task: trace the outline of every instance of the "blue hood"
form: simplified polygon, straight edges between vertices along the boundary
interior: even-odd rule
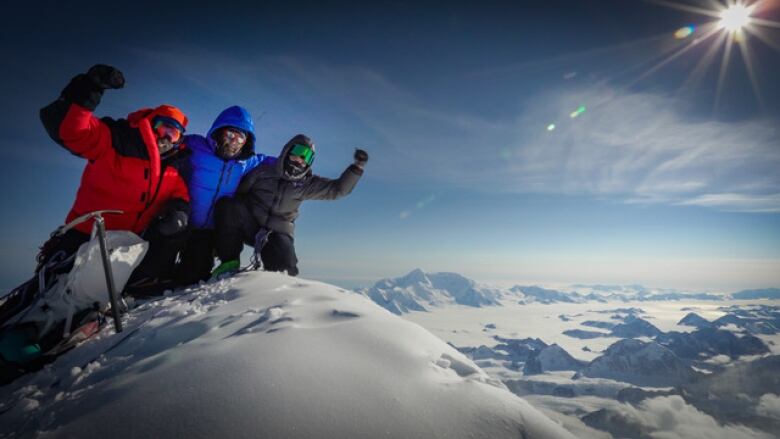
[[[255,144],[255,137],[254,126],[251,115],[245,108],[238,106],[232,106],[221,112],[214,122],[207,134],[207,138],[212,139],[212,136],[215,131],[221,128],[229,126],[241,129],[249,134],[252,146]]]

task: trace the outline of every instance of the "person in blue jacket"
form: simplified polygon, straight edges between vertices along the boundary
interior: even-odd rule
[[[274,158],[255,153],[255,144],[256,140],[253,121],[249,112],[240,106],[231,106],[220,113],[205,137],[200,135],[186,135],[183,142],[192,153],[190,160],[192,169],[188,184],[191,205],[190,232],[187,242],[181,253],[175,276],[176,283],[180,286],[192,284],[209,278],[214,261],[214,211],[216,203],[220,198],[233,196],[242,177],[261,163]]]

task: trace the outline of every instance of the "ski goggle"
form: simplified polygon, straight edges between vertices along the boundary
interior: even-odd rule
[[[234,144],[244,144],[247,139],[247,135],[242,131],[235,129],[228,128],[224,130],[223,136],[226,138],[229,143]]]
[[[311,165],[313,161],[315,153],[313,147],[308,145],[302,144],[294,144],[289,154],[303,158],[307,165]]]
[[[180,128],[174,126],[167,122],[163,120],[156,120],[153,125],[153,129],[158,138],[169,138],[172,143],[176,144],[182,140],[183,132]]]

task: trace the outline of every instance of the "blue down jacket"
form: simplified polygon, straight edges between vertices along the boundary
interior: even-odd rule
[[[216,119],[206,137],[198,135],[186,135],[183,141],[192,152],[190,159],[192,167],[192,173],[188,183],[191,205],[190,223],[192,228],[201,229],[214,229],[214,207],[218,199],[227,196],[233,196],[242,177],[261,163],[271,158],[261,154],[255,154],[255,141],[254,126],[250,115],[246,109],[238,106],[226,108]],[[213,137],[216,131],[226,126],[236,127],[248,133],[247,142],[235,159],[226,160],[217,155],[217,144]]]

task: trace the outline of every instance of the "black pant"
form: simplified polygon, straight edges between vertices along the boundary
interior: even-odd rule
[[[147,252],[140,264],[135,269],[128,281],[129,284],[142,279],[148,278],[173,279],[176,260],[178,254],[186,241],[187,235],[186,231],[166,236],[159,233],[153,225],[141,236],[149,242],[149,247]]]
[[[215,231],[208,229],[191,229],[179,257],[180,259],[175,271],[175,277],[177,284],[183,286],[193,284],[203,280],[209,279],[214,262]]]
[[[243,244],[255,246],[255,237],[262,227],[258,224],[245,204],[240,199],[227,197],[219,200],[215,208],[216,238],[216,252],[221,261],[239,260]],[[282,233],[271,231],[266,244],[260,251],[261,260],[266,271],[286,271],[289,275],[294,276],[298,274],[297,261],[294,245],[294,239],[289,235]]]
[[[299,272],[297,266],[297,258],[294,246],[294,239],[289,235],[276,232],[271,232],[266,243],[261,250],[261,259],[265,270],[282,272],[286,271],[291,276],[296,276]]]

